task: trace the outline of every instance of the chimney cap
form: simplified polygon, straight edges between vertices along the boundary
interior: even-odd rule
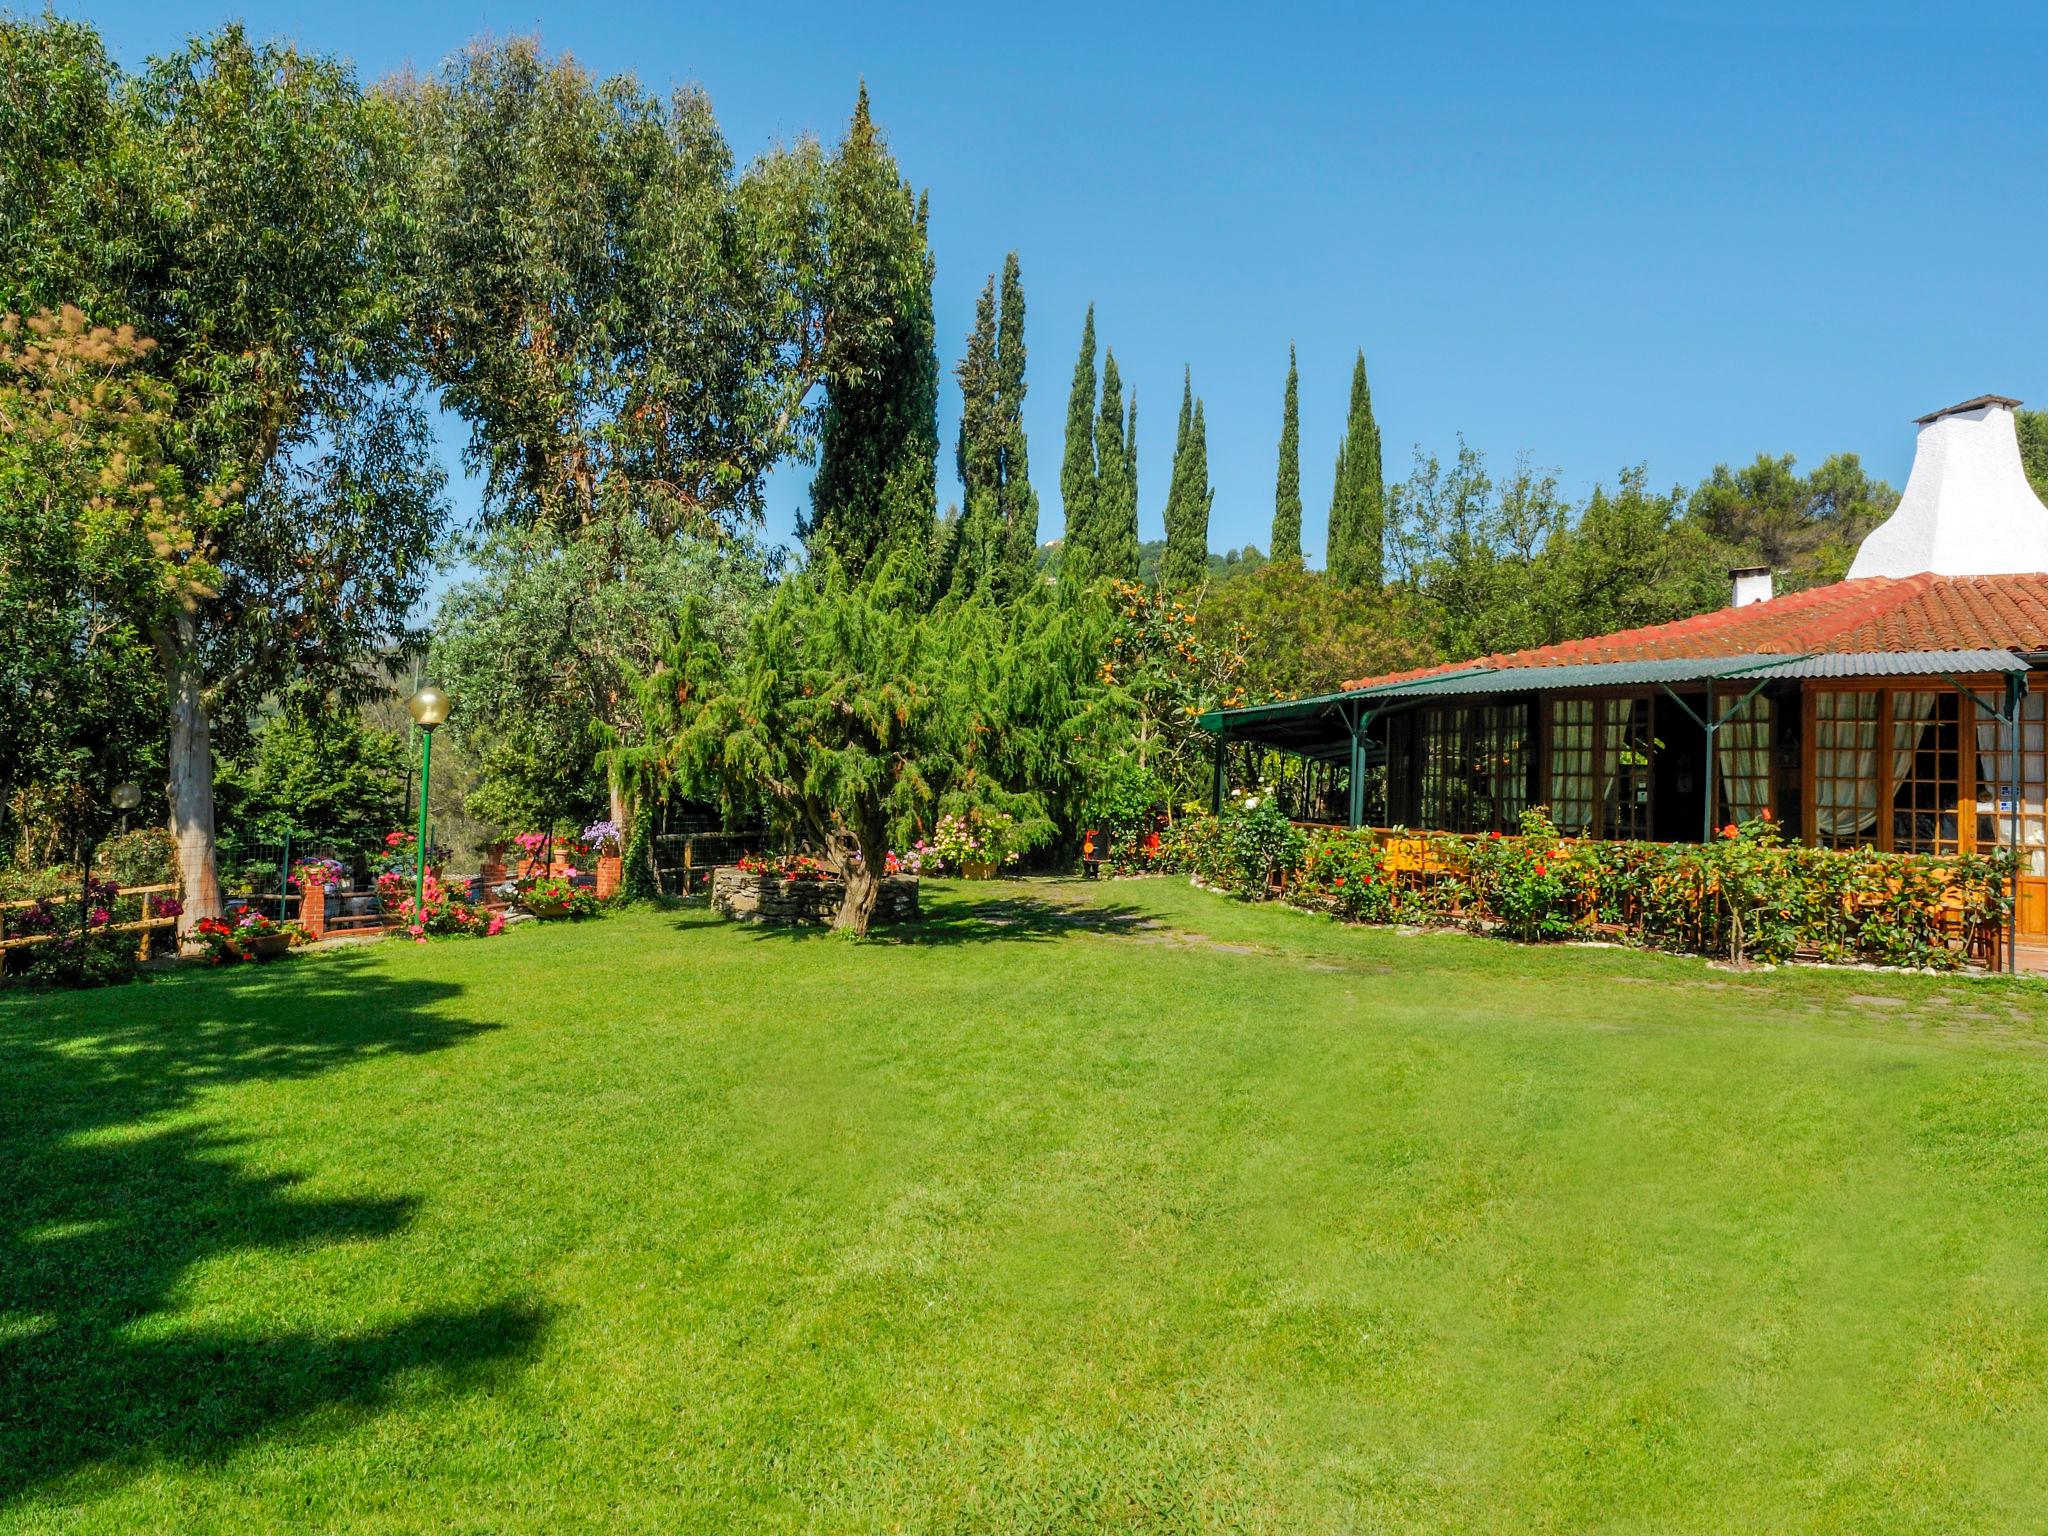
[[[1729,568],[1727,573],[1731,578],[1772,574],[1775,569],[1770,564],[1737,566]]]
[[[2017,409],[2024,403],[2017,399],[1998,395],[1986,394],[1933,412],[1915,419],[1915,424],[1924,426],[1942,418],[1991,406],[2000,406],[2010,409]]]

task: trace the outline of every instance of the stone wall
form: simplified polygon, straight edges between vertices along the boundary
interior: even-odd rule
[[[839,880],[788,879],[772,874],[721,865],[712,873],[711,906],[718,914],[735,920],[791,924],[827,924],[836,916],[844,893]],[[882,880],[873,919],[876,924],[912,921],[918,916],[918,879],[910,876],[892,876]]]

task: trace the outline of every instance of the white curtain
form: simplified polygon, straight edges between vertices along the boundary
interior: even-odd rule
[[[2022,701],[2020,784],[2007,790],[2012,797],[2011,808],[2000,813],[2001,789],[2012,785],[2012,731],[1980,708],[1977,718],[1978,847],[2007,846],[2013,835],[2013,822],[2017,819],[2022,872],[2033,876],[2048,873],[2048,815],[2043,814],[2048,792],[2048,731],[2044,731],[2044,707],[2048,702],[2042,695],[2031,695]]]
[[[1744,703],[1733,717],[1718,728],[1715,734],[1717,752],[1716,771],[1732,821],[1752,821],[1768,806],[1771,777],[1771,701],[1755,696]]]

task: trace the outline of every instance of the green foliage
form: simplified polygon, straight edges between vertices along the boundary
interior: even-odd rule
[[[937,405],[938,383],[931,290],[933,267],[927,236],[927,204],[912,194],[872,122],[863,84],[849,131],[829,171],[826,213],[831,243],[830,289],[834,313],[858,311],[881,327],[870,341],[850,346],[829,330],[825,350],[830,371],[818,476],[812,486],[812,513],[801,529],[814,560],[835,559],[856,580],[877,573],[892,560],[909,602],[924,603],[933,581],[928,567],[936,508]]]
[[[653,863],[653,817],[643,814],[635,818],[629,840],[622,857],[620,899],[629,902],[648,902],[657,900],[661,895]]]
[[[467,806],[473,815],[503,828],[546,827],[567,819],[579,826],[608,809],[607,783],[596,754],[605,741],[638,741],[644,734],[629,677],[654,666],[664,653],[678,612],[695,603],[700,622],[725,642],[739,635],[748,615],[764,602],[775,565],[753,539],[662,535],[637,519],[624,519],[560,540],[541,530],[502,529],[472,550],[473,576],[443,595],[428,668],[459,702],[444,732],[475,765]]]
[[[139,968],[136,935],[91,929],[81,932],[73,928],[29,949],[20,976],[29,983],[68,989],[82,989],[124,984],[133,980]]]
[[[943,814],[1002,813],[1016,820],[1020,847],[1035,846],[1054,832],[1045,799],[1057,789],[1067,748],[1081,733],[1078,667],[1087,664],[1072,615],[1040,596],[1007,613],[978,600],[946,603],[926,615],[905,604],[893,569],[876,581],[855,583],[832,567],[786,579],[738,645],[723,645],[688,613],[676,648],[635,687],[651,731],[646,745],[617,752],[618,770],[645,784],[720,802],[729,818],[761,813],[778,839],[807,841],[826,855],[847,882],[838,925],[865,935],[890,846],[908,846]]]
[[[1004,540],[1003,592],[1013,596],[1030,585],[1033,577],[1039,519],[1038,499],[1029,477],[1027,441],[1023,421],[1026,384],[1025,304],[1017,252],[1007,254],[1002,275],[1001,305],[997,337],[998,412]]]
[[[407,744],[398,734],[368,726],[357,711],[317,698],[295,698],[260,726],[248,751],[220,762],[215,787],[223,860],[231,866],[253,857],[259,848],[280,843],[288,836],[305,853],[317,848],[348,855],[379,847],[388,828],[401,816],[410,762]]]
[[[1112,623],[1100,676],[1107,689],[1100,713],[1105,722],[1113,722],[1114,750],[1100,752],[1095,777],[1106,777],[1121,757],[1167,786],[1169,804],[1208,799],[1214,737],[1199,726],[1200,715],[1213,709],[1234,707],[1246,701],[1242,680],[1247,664],[1242,630],[1204,636],[1190,602],[1169,592],[1132,583],[1116,583],[1109,588]]]
[[[1130,394],[1127,421],[1120,373],[1112,350],[1105,350],[1100,409],[1095,429],[1098,466],[1091,540],[1092,574],[1117,581],[1139,580],[1140,576],[1137,501],[1135,388]]]
[[[1779,590],[1791,591],[1842,579],[1863,537],[1895,508],[1900,497],[1887,483],[1870,478],[1855,454],[1835,454],[1808,475],[1797,474],[1793,455],[1762,455],[1738,471],[1721,464],[1694,490],[1687,509],[1690,520],[1703,532],[1735,553],[1726,563],[1768,565],[1778,573]]]
[[[471,431],[466,461],[482,475],[489,518],[564,536],[587,524],[639,519],[659,536],[745,527],[760,517],[763,477],[784,456],[816,446],[820,384],[866,379],[900,356],[918,268],[911,213],[861,106],[847,143],[830,163],[812,143],[766,155],[739,174],[706,95],[688,88],[663,101],[624,76],[597,81],[569,57],[548,58],[527,38],[472,44],[438,73],[392,86],[388,97],[409,141],[405,303],[425,343],[422,364]]]
[[[2016,429],[2024,471],[2037,496],[2048,501],[2048,412],[2021,410],[2016,413]]]
[[[1386,507],[1380,433],[1373,413],[1362,349],[1356,357],[1351,385],[1346,427],[1338,456],[1330,509],[1325,567],[1344,586],[1376,588],[1384,580]]]
[[[1191,373],[1184,376],[1184,394],[1177,433],[1172,475],[1165,512],[1166,542],[1158,580],[1164,591],[1188,594],[1200,588],[1208,562],[1208,527],[1214,495],[1208,476],[1205,423],[1202,403],[1192,396]]]
[[[1332,692],[1351,680],[1427,665],[1441,658],[1413,597],[1400,591],[1348,589],[1324,573],[1292,562],[1258,563],[1232,568],[1230,579],[1212,580],[1199,609],[1197,631],[1206,645],[1235,647],[1245,658],[1236,683],[1246,699],[1260,701]]]
[[[1278,562],[1301,564],[1302,504],[1300,489],[1300,458],[1298,372],[1294,348],[1290,343],[1289,366],[1283,400],[1283,426],[1279,445],[1274,517],[1271,540],[1271,558]]]
[[[1218,859],[1210,874],[1232,893],[1246,899],[1264,899],[1275,879],[1283,879],[1298,869],[1306,848],[1305,835],[1288,820],[1271,788],[1263,787],[1239,794],[1214,821]]]
[[[967,350],[957,370],[963,401],[956,460],[966,502],[944,559],[945,590],[955,597],[1007,602],[1036,583],[1038,506],[1028,475],[1028,452],[1022,413],[1025,390],[1024,298],[1016,252],[1006,257],[1000,287],[992,276],[980,297]]]

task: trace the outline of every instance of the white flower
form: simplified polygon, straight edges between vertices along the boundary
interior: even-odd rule
[[[1244,803],[1245,810],[1255,810],[1259,804],[1259,798],[1256,796],[1248,796]]]

